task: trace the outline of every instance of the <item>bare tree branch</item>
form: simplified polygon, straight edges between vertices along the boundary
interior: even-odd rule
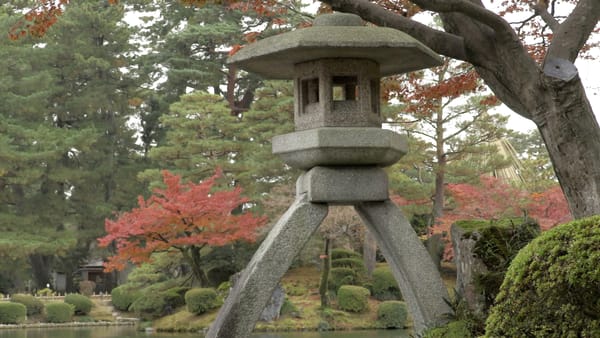
[[[424,9],[442,13],[459,12],[471,18],[492,28],[498,35],[502,36],[507,40],[517,39],[513,29],[503,18],[482,6],[465,0],[410,0],[415,4]]]
[[[548,25],[553,32],[556,32],[560,24],[547,10],[547,7],[543,6],[539,1],[538,3],[532,6],[536,14],[540,16],[544,22]]]
[[[574,62],[579,52],[584,45],[600,19],[600,1],[596,0],[580,0],[574,9],[564,22],[559,25],[558,29],[554,31],[554,38],[548,50],[547,57],[551,57],[565,59]]]
[[[462,37],[437,30],[415,21],[389,11],[378,5],[365,0],[323,0],[321,1],[328,4],[335,10],[359,15],[364,19],[380,26],[393,28],[404,32],[419,40],[437,53],[459,60],[468,61],[465,51],[464,43]]]

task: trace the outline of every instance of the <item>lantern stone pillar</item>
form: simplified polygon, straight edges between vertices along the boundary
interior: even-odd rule
[[[293,80],[295,89],[295,132],[273,138],[273,150],[286,164],[306,171],[297,180],[295,201],[275,225],[257,251],[231,291],[206,337],[211,338],[245,338],[249,336],[273,291],[298,254],[326,216],[328,205],[352,205],[376,239],[391,269],[411,312],[417,334],[426,328],[444,324],[452,312],[447,302],[448,294],[436,267],[422,243],[397,206],[390,201],[388,194],[388,177],[382,168],[397,162],[407,151],[407,138],[393,131],[381,129],[379,102],[379,79],[383,76],[408,72],[441,64],[439,56],[415,39],[394,29],[365,26],[359,16],[349,14],[336,13],[318,16],[312,27],[298,30],[267,38],[247,46],[231,57],[230,62],[241,68],[268,78]]]

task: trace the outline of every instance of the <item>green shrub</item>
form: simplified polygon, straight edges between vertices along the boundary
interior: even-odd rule
[[[122,311],[127,311],[131,305],[135,300],[141,296],[141,293],[127,285],[122,285],[115,288],[111,291],[111,302],[115,309]]]
[[[467,327],[466,323],[462,321],[453,321],[442,327],[433,328],[428,330],[424,333],[423,338],[469,338],[473,337],[473,336]]]
[[[27,310],[26,306],[24,304],[13,302],[0,302],[0,324],[18,324],[23,322],[26,320]]]
[[[185,293],[190,289],[186,287],[175,287],[162,292],[165,300],[166,306],[172,308],[176,308],[185,305],[185,297],[184,299]]]
[[[379,306],[377,312],[378,323],[381,328],[402,328],[406,327],[407,321],[407,317],[408,313],[406,304],[404,302],[396,301],[383,301]]]
[[[217,294],[214,289],[206,288],[195,288],[189,290],[185,295],[185,301],[187,308],[188,312],[198,315],[205,313],[205,312],[218,306],[217,298]]]
[[[519,252],[511,263],[486,323],[486,337],[517,336],[540,337],[600,337],[600,261],[600,215],[561,225],[542,234]]]
[[[354,251],[345,249],[337,248],[331,250],[331,259],[334,260],[342,259],[347,258],[361,258],[360,254]]]
[[[10,301],[15,303],[19,303],[25,305],[27,309],[27,316],[36,315],[42,313],[44,306],[43,302],[31,295],[21,294],[12,295]]]
[[[64,302],[70,304],[74,306],[74,310],[75,314],[80,315],[85,315],[89,314],[93,306],[92,300],[85,296],[80,294],[69,294],[64,297]]]
[[[130,306],[130,310],[134,312],[139,316],[144,319],[150,320],[162,316],[165,312],[167,306],[167,302],[165,294],[161,292],[152,292],[148,293],[144,293],[143,296],[137,298]]]
[[[349,268],[332,268],[330,271],[330,275],[328,283],[329,289],[336,291],[343,285],[355,285],[357,282],[357,275],[355,271]]]
[[[302,296],[308,293],[308,289],[306,287],[299,285],[290,284],[286,284],[284,287],[285,291],[286,294],[290,296]]]
[[[343,267],[345,267],[350,268],[354,270],[359,274],[365,274],[366,270],[364,263],[364,261],[360,258],[339,258],[341,259],[332,260],[331,265],[332,263],[332,268]]]
[[[56,295],[54,291],[48,288],[43,288],[45,289],[38,290],[36,294],[36,295],[46,297],[54,296]]]
[[[70,322],[74,313],[74,306],[70,304],[58,302],[53,302],[45,304],[46,321],[52,323],[61,323]]]
[[[369,290],[365,288],[358,286],[344,285],[339,288],[337,295],[338,303],[338,307],[342,310],[352,312],[362,312],[368,309],[368,304]]]
[[[299,313],[299,311],[297,307],[286,297],[282,306],[280,310],[280,315],[289,315],[293,316]]]
[[[397,282],[394,277],[389,266],[381,266],[374,269],[372,279],[372,286],[373,296],[377,299],[381,301],[390,300],[401,300],[402,296]]]
[[[96,287],[96,283],[92,281],[88,280],[84,280],[84,281],[79,282],[79,291],[82,295],[87,296],[92,296],[94,292]]]

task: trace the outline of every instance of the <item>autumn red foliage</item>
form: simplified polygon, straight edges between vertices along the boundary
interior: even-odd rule
[[[222,246],[235,241],[255,241],[257,229],[266,223],[265,217],[258,217],[248,212],[234,213],[232,212],[249,201],[241,196],[241,188],[225,191],[214,191],[215,182],[220,175],[219,172],[200,183],[182,183],[180,177],[167,171],[163,171],[164,189],[155,189],[151,197],[146,200],[142,197],[138,197],[138,207],[121,214],[114,220],[106,219],[105,226],[107,235],[98,239],[100,247],[115,246],[117,253],[104,265],[107,271],[124,269],[127,263],[139,264],[150,261],[152,253],[179,250],[186,257],[190,248],[199,248],[205,246]]]
[[[448,184],[447,191],[451,199],[450,203],[451,207],[445,212],[443,217],[436,220],[436,224],[431,228],[431,234],[440,233],[450,234],[450,225],[459,220],[465,220],[476,219],[489,220],[520,217],[528,216],[538,222],[542,230],[547,230],[559,224],[564,223],[572,219],[567,202],[561,189],[558,185],[552,187],[541,193],[529,193],[494,177],[484,175],[480,177],[479,185],[465,184]],[[445,254],[446,258],[452,257],[451,248],[449,244]]]

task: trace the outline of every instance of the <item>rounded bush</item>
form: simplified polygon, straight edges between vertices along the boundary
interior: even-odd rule
[[[377,316],[380,327],[385,328],[402,328],[406,327],[408,313],[406,303],[399,301],[383,301],[379,306],[377,312]]]
[[[185,301],[187,308],[188,312],[198,315],[205,313],[205,312],[218,306],[217,301],[217,294],[214,289],[206,288],[195,288],[189,290],[185,295]]]
[[[0,324],[18,324],[24,322],[26,319],[27,313],[27,309],[25,305],[20,303],[12,302],[0,302]]]
[[[340,248],[336,248],[331,250],[331,259],[334,260],[342,259],[347,258],[361,258],[361,254],[354,251]]]
[[[121,285],[111,290],[111,302],[115,309],[122,311],[127,311],[131,305],[135,300],[141,296],[140,291],[134,291],[132,288],[125,285]]]
[[[521,250],[511,263],[486,323],[486,337],[515,336],[544,337],[600,337],[600,261],[600,215],[561,225],[544,233]]]
[[[398,284],[393,275],[390,268],[387,266],[381,266],[374,269],[372,277],[372,283],[373,297],[381,301],[390,300],[401,300],[402,296]]]
[[[10,300],[11,302],[23,304],[26,307],[28,316],[35,315],[42,313],[44,306],[43,302],[31,295],[21,294],[12,295]]]
[[[337,295],[338,303],[338,307],[342,310],[352,312],[362,312],[368,309],[368,298],[370,294],[368,289],[358,286],[344,285],[339,288]]]
[[[46,321],[52,323],[61,323],[70,322],[74,313],[74,306],[67,303],[55,302],[45,304]]]
[[[80,294],[69,294],[65,296],[64,301],[66,303],[73,305],[74,307],[75,314],[80,315],[85,315],[89,314],[93,306],[92,300],[85,296]]]
[[[349,268],[342,267],[340,268],[332,268],[330,271],[330,275],[328,283],[329,289],[337,291],[342,285],[355,285],[357,282],[357,275],[354,270]]]
[[[164,314],[167,306],[167,302],[166,298],[165,293],[159,292],[149,292],[138,298],[130,305],[130,310],[136,313],[136,314],[144,319],[151,319],[159,317]]]

